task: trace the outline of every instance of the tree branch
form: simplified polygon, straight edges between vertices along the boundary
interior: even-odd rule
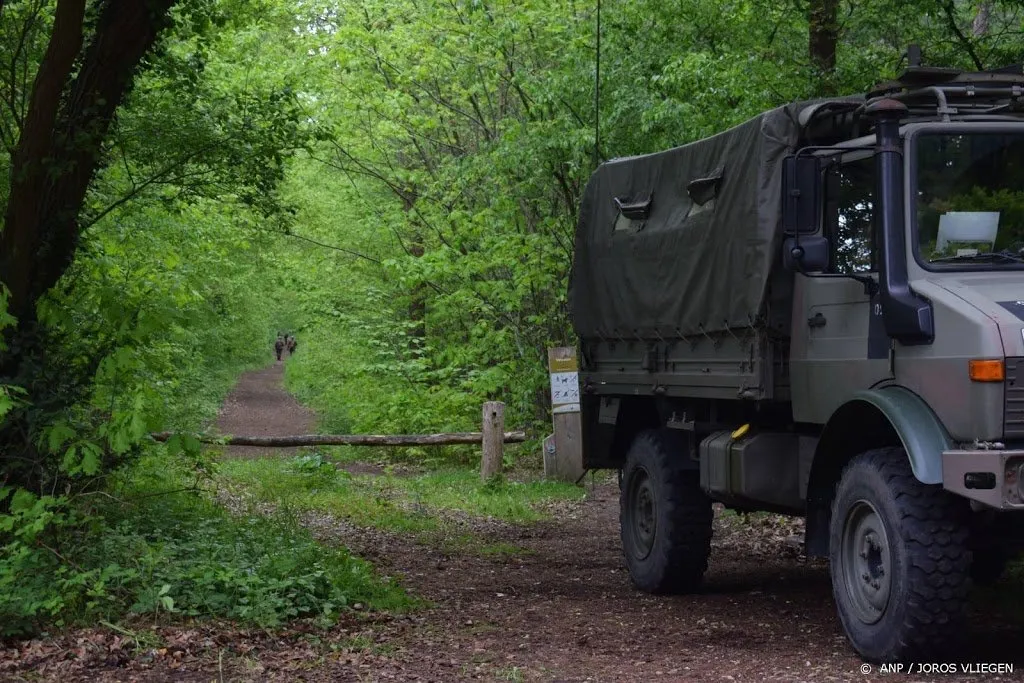
[[[311,238],[291,232],[283,232],[284,235],[308,242],[321,247],[338,251],[352,255],[369,261],[379,265],[381,261],[356,251],[320,242]]]
[[[144,189],[159,182],[174,170],[183,166],[192,159],[213,149],[215,145],[211,145],[205,148],[189,153],[165,167],[149,178],[137,185],[133,184],[132,190],[109,205],[87,221],[81,224],[80,231],[84,232],[94,225],[111,212],[138,196]],[[127,171],[127,162],[125,158],[125,165]],[[129,170],[129,178],[131,177]]]
[[[948,26],[954,34],[961,45],[968,53],[975,65],[978,71],[984,71],[984,66],[975,49],[974,43],[963,32],[959,27],[956,20],[955,11],[955,6],[953,0],[947,0],[943,5],[943,9],[946,16]]]

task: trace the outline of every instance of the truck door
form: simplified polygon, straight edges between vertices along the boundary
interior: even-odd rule
[[[865,283],[849,277],[870,278],[877,282],[877,254],[875,236],[875,160],[865,152],[851,152],[826,170],[822,228],[832,247],[828,273],[810,275],[796,274],[795,279],[790,363],[792,402],[795,421],[823,424],[836,408],[858,390],[869,388],[890,376],[890,342],[885,333],[878,299],[867,293]]]

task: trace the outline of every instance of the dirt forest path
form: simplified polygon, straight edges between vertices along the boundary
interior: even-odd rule
[[[215,422],[216,429],[222,434],[256,436],[280,436],[311,433],[315,432],[316,416],[312,411],[301,404],[283,388],[284,362],[276,362],[268,367],[243,374],[225,400]],[[229,446],[226,450],[227,457],[256,457],[294,453],[299,449],[281,449],[269,450],[265,448],[240,446]]]
[[[609,478],[588,488],[584,501],[554,506],[550,520],[525,526],[456,516],[454,533],[472,533],[482,545],[504,544],[519,551],[495,555],[365,528],[325,515],[308,515],[304,521],[324,543],[340,543],[373,563],[382,573],[399,578],[409,592],[427,601],[427,607],[402,615],[351,613],[328,631],[303,623],[268,633],[211,621],[158,628],[160,637],[173,651],[110,655],[114,633],[100,629],[72,632],[61,639],[63,649],[82,652],[73,670],[63,669],[59,680],[92,681],[653,681],[937,681],[1024,680],[1024,640],[1018,615],[1024,605],[1024,588],[1003,585],[997,599],[975,603],[968,657],[975,662],[1014,662],[1016,673],[1008,676],[913,675],[862,673],[862,664],[845,642],[836,618],[826,564],[803,559],[785,540],[799,525],[776,517],[757,517],[746,523],[732,514],[717,514],[711,562],[702,592],[685,596],[651,596],[636,592],[626,576],[618,535],[618,488]],[[225,403],[217,425],[228,433],[279,434],[311,431],[315,417],[281,388],[282,368],[276,365],[244,375]],[[276,453],[238,449],[229,455],[274,457]],[[57,680],[45,673],[30,679]]]
[[[776,680],[780,681],[871,680],[845,642],[836,619],[826,564],[806,561],[785,542],[790,529],[769,517],[747,526],[736,516],[720,514],[705,589],[697,595],[669,597],[643,595],[630,585],[621,556],[618,534],[618,490],[614,482],[591,486],[583,503],[559,509],[554,520],[528,526],[463,522],[484,541],[520,547],[524,551],[501,557],[445,550],[380,531],[354,528],[338,520],[316,518],[310,524],[324,541],[340,543],[373,562],[383,572],[399,576],[411,592],[430,601],[431,607],[408,616],[373,618],[339,627],[348,640],[370,645],[327,657],[301,677],[308,680],[486,680],[633,681],[654,679],[684,681]],[[245,375],[226,402],[218,425],[224,432],[274,434],[306,432],[315,418],[280,387],[281,365]],[[972,655],[981,662],[1020,660],[1021,631],[999,618],[980,624],[972,640]],[[257,678],[289,678],[274,666],[281,658],[271,655]]]

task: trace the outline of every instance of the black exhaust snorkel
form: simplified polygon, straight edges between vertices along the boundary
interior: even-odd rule
[[[880,208],[877,225],[880,254],[879,274],[880,284],[879,294],[885,329],[888,336],[906,345],[930,344],[934,337],[934,325],[931,305],[927,300],[913,292],[909,287],[904,218],[903,155],[899,131],[900,119],[907,114],[907,106],[894,99],[882,99],[867,105],[866,114],[874,118],[877,143],[876,159],[877,197]]]

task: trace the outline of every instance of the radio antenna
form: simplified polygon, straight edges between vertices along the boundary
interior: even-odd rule
[[[600,67],[601,41],[601,0],[597,0],[596,27],[596,61],[594,102],[595,128],[595,133],[594,154],[593,159],[595,168],[599,165],[600,161]]]

